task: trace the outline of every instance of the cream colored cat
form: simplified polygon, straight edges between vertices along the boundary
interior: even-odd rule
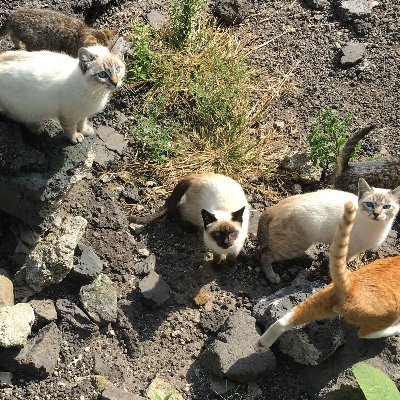
[[[213,251],[213,263],[217,265],[223,262],[233,262],[239,254],[247,237],[249,218],[249,207],[243,190],[239,183],[224,175],[210,173],[206,174],[194,174],[187,176],[178,182],[171,194],[165,202],[163,207],[155,213],[148,216],[131,218],[135,223],[148,224],[168,213],[179,212],[183,224],[190,224],[203,229],[203,236],[206,247]]]
[[[348,255],[350,259],[360,252],[377,247],[384,241],[388,234],[399,210],[400,196],[400,186],[393,190],[386,189],[372,188],[361,178],[358,185],[359,189],[359,196],[346,192],[328,189],[300,195],[292,196],[265,210],[260,219],[257,233],[260,246],[261,265],[266,276],[272,283],[278,283],[281,278],[273,271],[272,262],[286,260],[301,256],[313,244],[319,242],[328,244],[332,242],[334,233],[342,215],[342,205],[347,201],[351,201],[359,210],[351,235]]]
[[[338,315],[343,317],[350,323],[359,326],[358,336],[362,338],[368,339],[385,337],[400,334],[400,256],[377,260],[354,272],[348,271],[346,264],[349,242],[351,242],[350,231],[357,221],[355,204],[350,201],[345,204],[345,211],[341,222],[335,233],[330,253],[329,265],[332,283],[296,306],[288,313],[271,325],[255,345],[255,351],[260,352],[268,350],[277,339],[285,332],[300,325],[315,321],[334,317]],[[369,232],[365,230],[364,234],[368,236]]]
[[[9,51],[0,54],[0,110],[12,119],[25,123],[34,131],[41,132],[40,122],[45,119],[58,118],[66,136],[74,143],[81,142],[84,137],[93,134],[93,128],[86,123],[88,117],[102,110],[108,101],[112,92],[121,86],[125,71],[125,66],[120,57],[122,39],[117,41],[110,52],[105,46],[94,46],[79,49],[78,60],[65,54],[42,51],[35,52],[19,51]]]

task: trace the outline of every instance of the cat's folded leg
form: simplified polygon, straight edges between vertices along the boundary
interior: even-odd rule
[[[75,144],[79,143],[83,141],[84,137],[81,133],[77,131],[77,125],[76,121],[63,117],[60,117],[59,119],[65,135],[69,138],[72,143]]]
[[[392,336],[398,334],[400,334],[400,323],[396,323],[384,329],[376,331],[370,331],[373,330],[366,327],[360,327],[358,334],[360,338],[369,339],[381,338],[386,337]]]
[[[271,258],[267,252],[262,251],[261,254],[261,266],[265,275],[266,275],[267,279],[272,283],[276,283],[276,284],[280,282],[280,278],[278,274],[277,274],[273,271],[272,262]]]
[[[83,120],[78,122],[77,125],[77,131],[82,133],[85,136],[92,136],[94,133],[94,129],[88,123],[86,118]]]
[[[259,338],[254,347],[255,351],[260,353],[267,351],[278,338],[285,332],[291,329],[293,325],[290,321],[292,316],[292,312],[289,312],[279,319],[267,329],[267,331]]]

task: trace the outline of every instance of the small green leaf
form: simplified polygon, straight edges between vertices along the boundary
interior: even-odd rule
[[[395,384],[388,375],[376,368],[364,363],[357,363],[351,367],[354,374],[367,400],[400,400],[400,393]]]

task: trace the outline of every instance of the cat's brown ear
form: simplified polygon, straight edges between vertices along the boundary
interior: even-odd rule
[[[212,223],[216,221],[217,221],[217,219],[214,214],[211,213],[204,209],[203,210],[202,208],[201,213],[203,220],[205,230],[207,226]]]
[[[358,196],[359,198],[363,197],[363,195],[367,192],[371,192],[372,190],[372,189],[365,180],[366,179],[360,178],[358,182]]]
[[[116,30],[102,29],[101,31],[105,36],[108,40],[109,40],[115,37],[118,33]]]
[[[236,211],[231,213],[232,217],[232,221],[234,221],[242,223],[243,221],[243,215],[245,208],[245,206],[240,209]]]
[[[78,50],[78,53],[79,65],[83,72],[86,72],[89,67],[90,64],[95,60],[96,56],[97,55],[92,54],[89,50],[83,47]]]
[[[91,35],[89,35],[89,36],[85,38],[84,43],[84,47],[90,47],[88,46],[98,45],[99,43],[95,36]]]
[[[122,54],[124,46],[124,40],[121,36],[118,40],[116,40],[111,49],[110,52],[120,58],[122,58]]]

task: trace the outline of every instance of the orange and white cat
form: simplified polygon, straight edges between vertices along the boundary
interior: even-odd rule
[[[255,351],[260,352],[268,350],[273,343],[285,332],[297,326],[315,321],[342,315],[350,323],[359,327],[358,335],[362,338],[368,339],[385,337],[400,334],[400,256],[386,258],[377,260],[354,272],[349,271],[346,264],[351,230],[356,218],[356,208],[353,202],[345,202],[345,209],[343,217],[335,233],[330,252],[329,265],[332,283],[314,294],[298,305],[268,328],[255,345]]]

